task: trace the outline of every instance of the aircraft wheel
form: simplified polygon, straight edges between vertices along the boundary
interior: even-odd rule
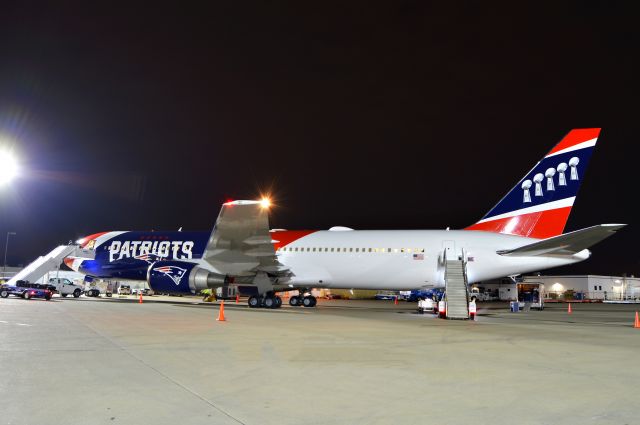
[[[250,308],[256,308],[260,307],[260,301],[259,297],[255,296],[251,296],[248,300],[248,304]]]
[[[264,307],[270,309],[277,308],[277,302],[275,298],[276,297],[265,297],[264,302]]]
[[[302,303],[304,307],[313,307],[316,305],[317,301],[315,297],[311,296],[306,296],[305,298],[304,296]]]
[[[291,298],[290,296],[289,304],[294,307],[299,306],[301,305],[300,298],[297,296],[292,296]]]

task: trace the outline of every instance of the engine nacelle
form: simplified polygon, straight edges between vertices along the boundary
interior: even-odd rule
[[[149,268],[147,274],[147,281],[150,288],[159,293],[196,293],[200,290],[225,286],[229,280],[227,276],[211,272],[197,266],[197,264],[179,261],[159,261],[152,264]]]

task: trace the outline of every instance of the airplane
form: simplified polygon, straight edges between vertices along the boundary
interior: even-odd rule
[[[77,241],[88,255],[64,258],[65,265],[92,278],[146,281],[155,292],[194,294],[203,289],[222,287],[225,292],[232,287],[241,295],[248,296],[249,307],[279,308],[283,302],[276,292],[298,290],[300,295],[291,297],[289,303],[294,306],[314,307],[317,299],[307,293],[313,288],[409,290],[444,287],[444,259],[465,260],[468,284],[577,263],[590,257],[589,247],[619,231],[624,224],[603,224],[567,233],[563,232],[600,132],[599,127],[572,130],[541,160],[478,222],[460,230],[357,230],[338,226],[325,231],[270,229],[268,219],[270,200],[240,200],[224,202],[212,232],[113,231],[93,234]]]

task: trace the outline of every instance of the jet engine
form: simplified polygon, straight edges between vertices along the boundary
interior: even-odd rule
[[[150,288],[159,293],[196,293],[200,290],[225,286],[229,280],[227,276],[211,272],[200,267],[194,263],[179,261],[158,261],[149,266],[147,274],[147,281]]]

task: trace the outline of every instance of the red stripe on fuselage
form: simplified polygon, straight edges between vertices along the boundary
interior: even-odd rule
[[[572,130],[554,147],[552,151],[546,155],[549,155],[561,150],[566,149],[573,146],[593,139],[598,137],[601,129],[599,128],[590,128],[586,129],[576,129]]]
[[[289,244],[295,241],[308,235],[317,232],[314,230],[298,230],[292,231],[285,230],[281,231],[274,231],[270,233],[272,239],[278,241],[277,243],[274,243],[274,247],[276,250]]]
[[[81,245],[82,248],[86,247],[88,244],[88,243],[109,232],[100,232],[85,237],[83,238],[83,242]]]
[[[562,234],[572,207],[565,207],[556,209],[526,214],[479,223],[466,228],[465,230],[476,230],[515,235],[540,239],[544,239]]]

